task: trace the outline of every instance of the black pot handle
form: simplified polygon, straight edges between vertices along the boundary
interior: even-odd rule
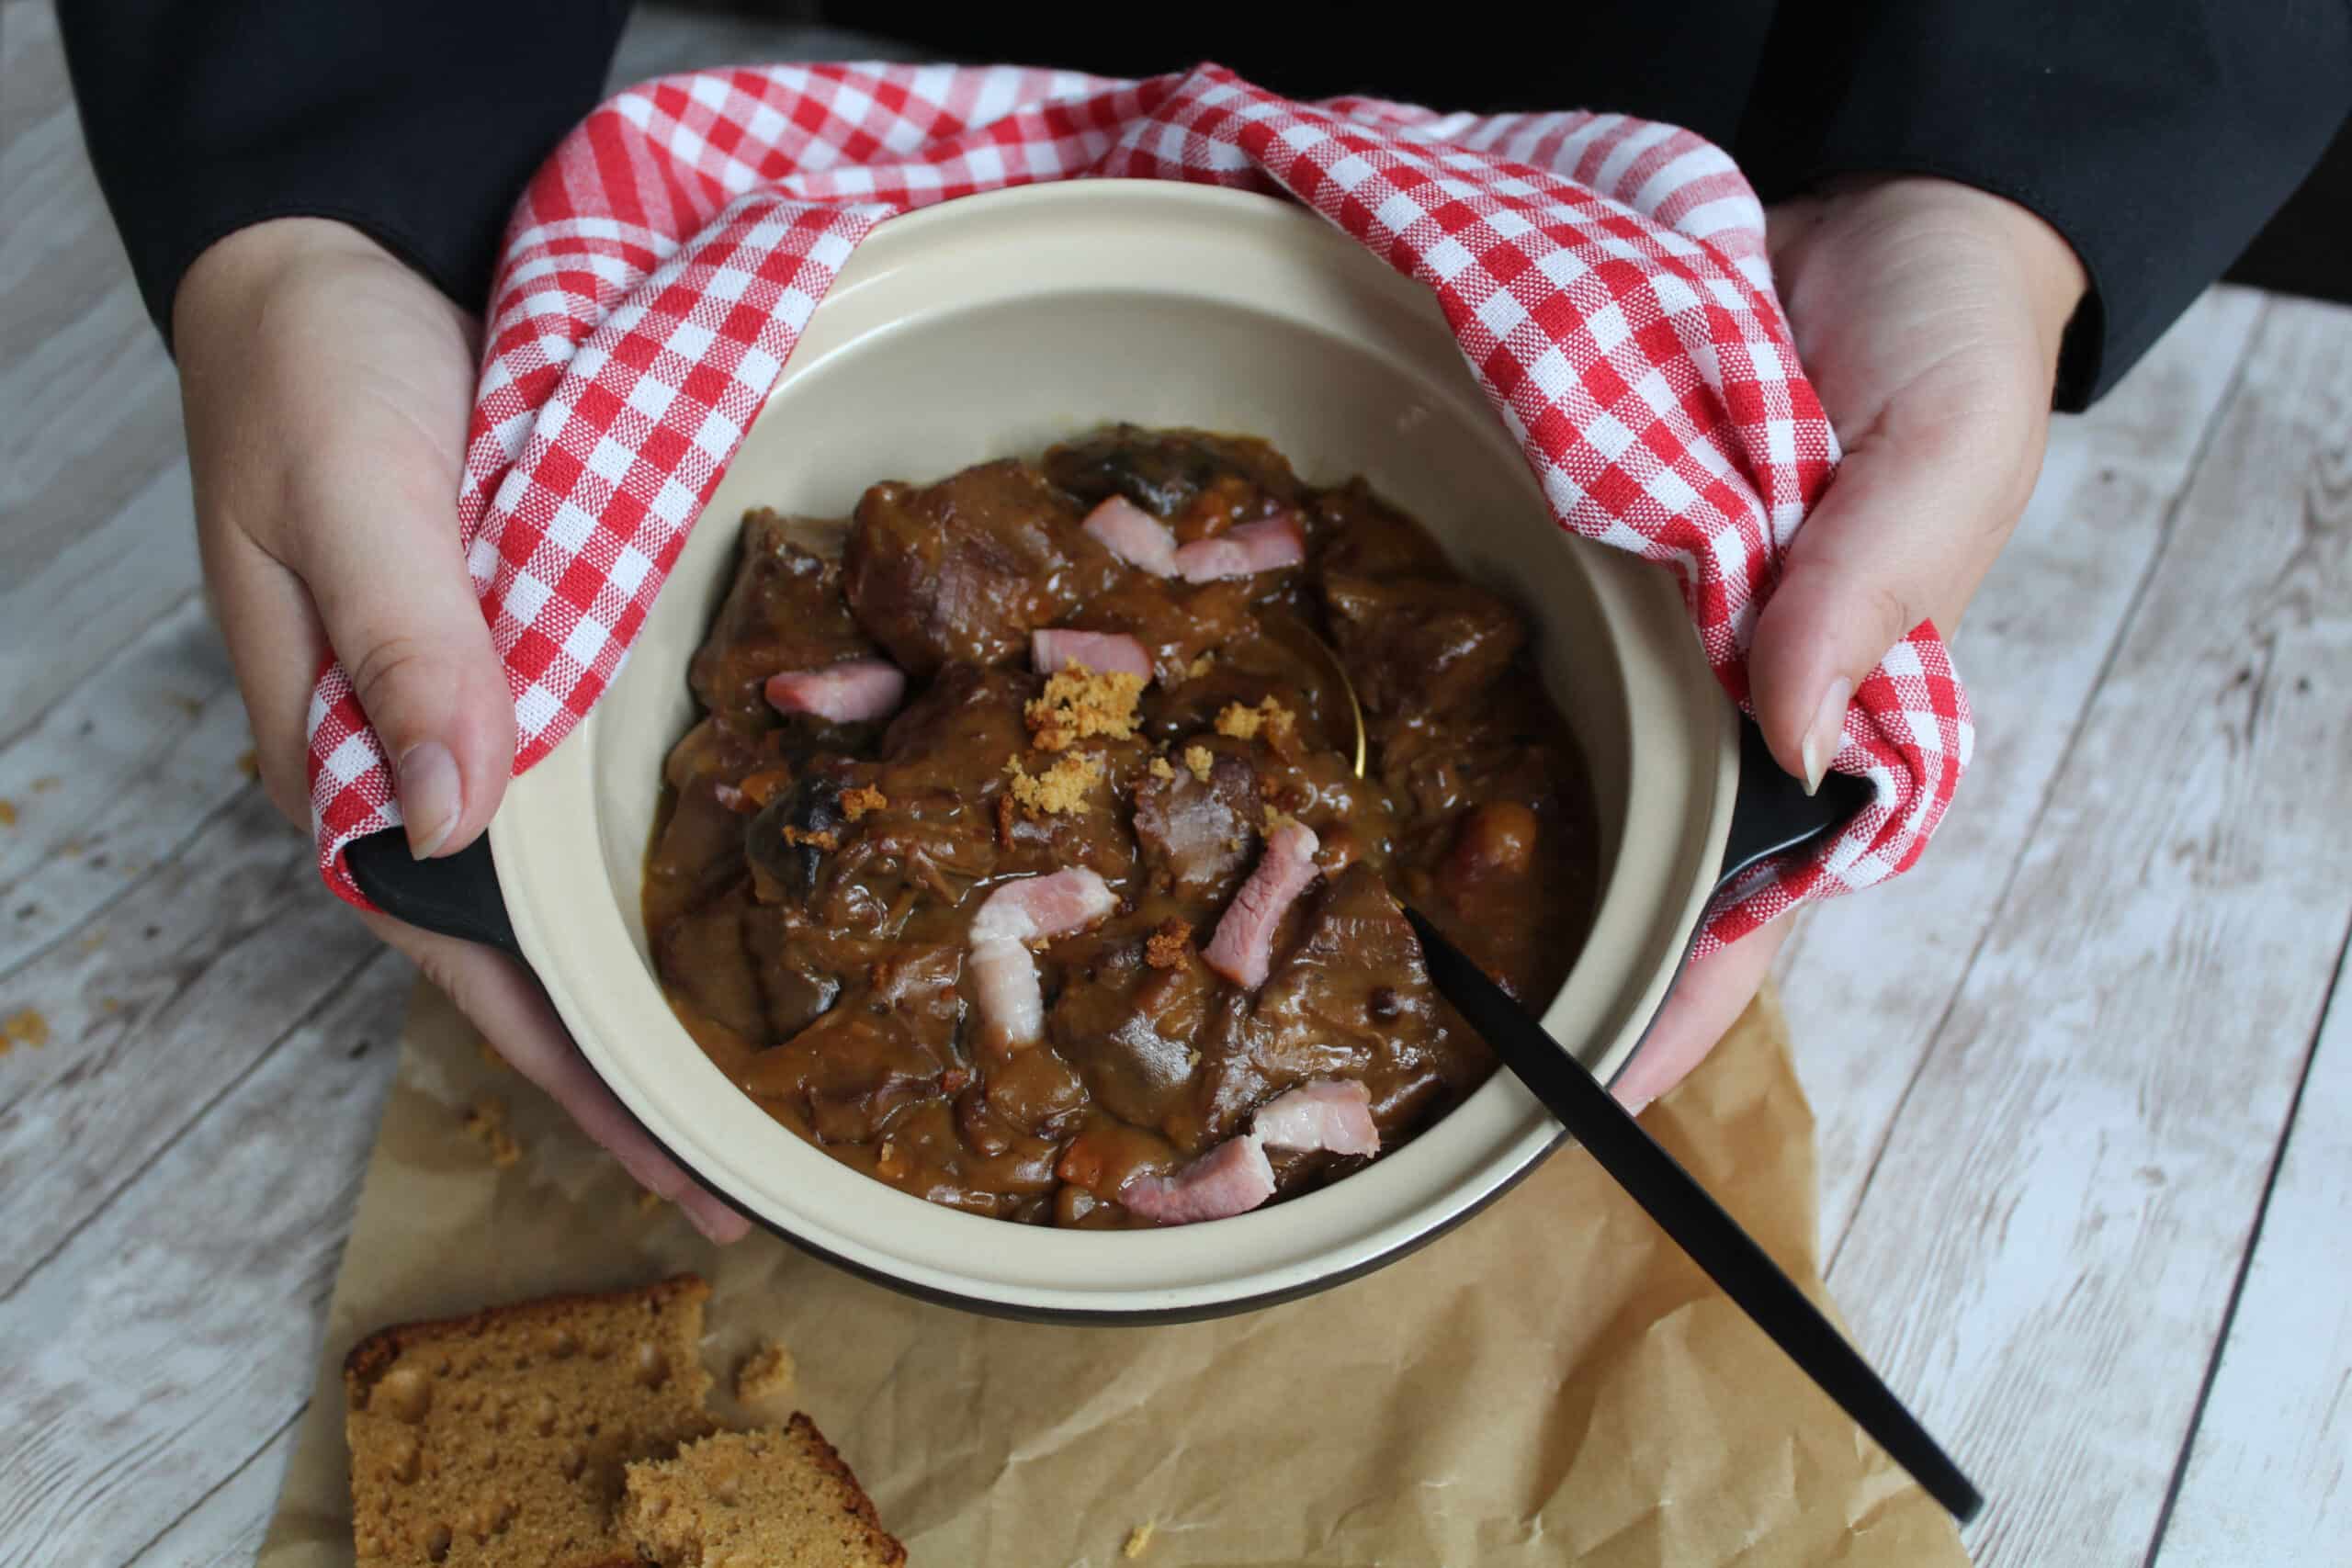
[[[435,932],[492,946],[520,961],[525,961],[503,900],[487,833],[456,854],[420,862],[411,856],[403,830],[392,828],[352,841],[345,850],[345,863],[359,888],[377,908],[400,919]]]
[[[1770,753],[1756,723],[1743,716],[1740,774],[1725,848],[1715,883],[1716,892],[1762,861],[1804,846],[1841,828],[1874,798],[1873,785],[1860,776],[1839,773],[1826,774],[1815,795],[1805,795],[1802,782],[1784,771]]]

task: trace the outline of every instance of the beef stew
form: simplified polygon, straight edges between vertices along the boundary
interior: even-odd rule
[[[1557,988],[1587,931],[1598,876],[1594,811],[1576,745],[1532,670],[1522,616],[1504,600],[1457,577],[1430,536],[1357,480],[1316,490],[1261,441],[1116,425],[1026,461],[981,463],[932,485],[877,483],[861,500],[837,553],[826,528],[757,511],[744,520],[738,575],[689,673],[703,717],[672,751],[644,883],[644,923],[672,1006],[716,1066],[770,1114],[830,1155],[906,1192],[986,1216],[1079,1227],[1124,1227],[1214,1219],[1323,1185],[1408,1139],[1486,1079],[1493,1060],[1431,988],[1399,897],[1422,909],[1514,994],[1538,1000]],[[1360,777],[1351,681],[1369,737]]]

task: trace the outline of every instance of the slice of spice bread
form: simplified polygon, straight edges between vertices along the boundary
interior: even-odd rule
[[[673,1458],[629,1464],[621,1512],[623,1534],[662,1568],[899,1568],[907,1561],[904,1547],[883,1529],[874,1506],[848,1467],[805,1415],[795,1414],[783,1429],[725,1433],[685,1444]]]
[[[711,1382],[698,1354],[707,1283],[687,1275],[651,1286],[605,1294],[553,1298],[482,1311],[466,1317],[387,1327],[356,1346],[345,1363],[356,1556],[360,1568],[605,1568],[640,1561],[614,1524],[626,1467],[714,1430],[703,1403]]]

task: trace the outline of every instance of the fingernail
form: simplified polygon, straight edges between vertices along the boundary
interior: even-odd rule
[[[1840,748],[1844,725],[1853,689],[1851,681],[1842,675],[1833,680],[1826,691],[1800,746],[1805,792],[1810,796],[1817,791],[1829,764]]]
[[[462,785],[458,767],[450,751],[438,741],[429,740],[416,744],[401,754],[395,766],[396,789],[413,856],[419,860],[429,857],[447,841],[458,823],[462,808]]]

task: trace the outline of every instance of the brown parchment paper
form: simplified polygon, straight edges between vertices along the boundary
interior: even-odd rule
[[[632,1183],[503,1066],[437,993],[420,987],[330,1311],[318,1380],[257,1568],[337,1568],[352,1562],[340,1360],[352,1343],[379,1325],[553,1292],[615,1288],[691,1269],[714,1283],[705,1355],[719,1382],[713,1406],[731,1419],[733,1366],[762,1337],[779,1338],[799,1364],[796,1398],[850,1461],[918,1568],[1122,1568],[1131,1529],[1153,1523],[1144,1568],[1393,1564],[1948,1564],[1966,1562],[1950,1520],[1779,1353],[1577,1149],[1566,1149],[1493,1209],[1411,1258],[1334,1292],[1245,1316],[1173,1327],[1089,1328],[1003,1323],[917,1303],[844,1275],[763,1234],[727,1250],[707,1245],[668,1207],[642,1210]],[[1645,1121],[1818,1301],[1812,1116],[1792,1073],[1782,1014],[1768,988],[1700,1071]],[[522,1155],[503,1170],[463,1122],[469,1107],[501,1098]]]

